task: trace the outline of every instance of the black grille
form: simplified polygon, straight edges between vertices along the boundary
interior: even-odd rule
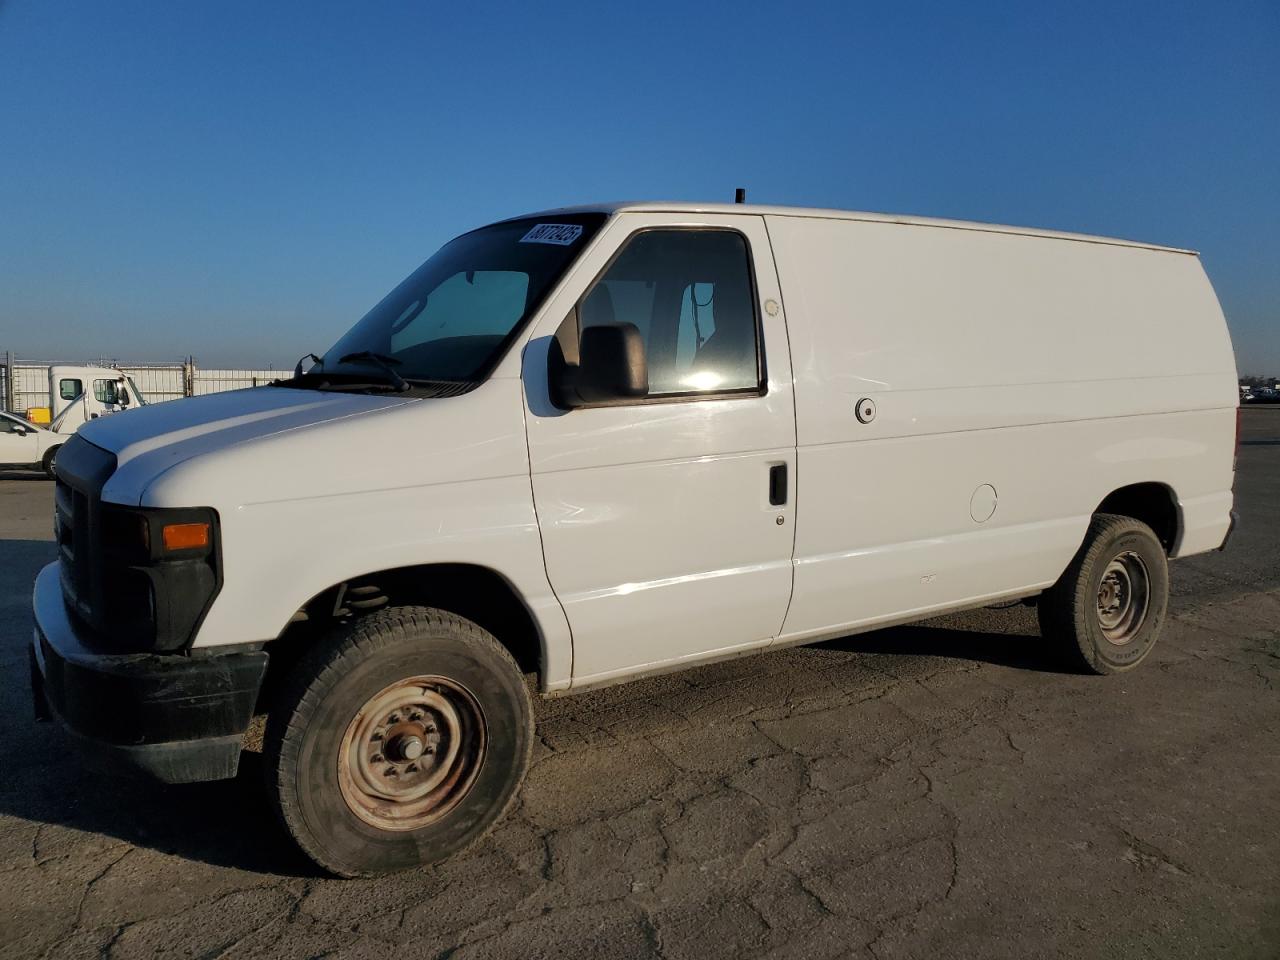
[[[104,564],[101,544],[97,542],[101,527],[99,519],[102,487],[117,467],[114,455],[89,443],[77,434],[59,449],[55,501],[57,538],[63,596],[70,612],[94,629],[100,629],[104,608]]]

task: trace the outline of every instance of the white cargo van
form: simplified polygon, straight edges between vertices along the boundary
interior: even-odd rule
[[[652,203],[562,209],[493,224],[451,240],[304,372],[273,386],[163,404],[91,423],[62,448],[57,491],[58,558],[35,582],[33,663],[39,703],[95,750],[170,782],[233,776],[251,714],[268,712],[265,757],[271,794],[287,827],[306,854],[333,873],[358,876],[436,860],[474,841],[509,808],[528,763],[534,726],[527,674],[545,696],[1021,597],[1038,603],[1045,641],[1099,674],[1132,669],[1150,653],[1167,613],[1167,560],[1221,547],[1230,530],[1238,396],[1231,343],[1214,293],[1195,254],[1146,244],[1009,227],[822,210]]]

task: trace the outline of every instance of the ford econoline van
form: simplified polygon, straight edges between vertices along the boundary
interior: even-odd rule
[[[338,875],[367,875],[440,859],[472,843],[505,813],[521,784],[535,734],[530,686],[549,697],[683,667],[1021,598],[1038,605],[1043,640],[1097,674],[1132,670],[1150,654],[1167,613],[1168,560],[1218,548],[1230,533],[1238,395],[1231,342],[1215,295],[1195,253],[1140,243],[1001,226],[833,211],[730,205],[638,203],[555,210],[488,225],[450,241],[311,364],[275,385],[151,406],[89,423],[60,450],[56,496],[57,560],[37,577],[32,663],[39,704],[96,753],[170,783],[233,777],[252,716],[267,713],[264,755],[270,793],[287,829],[314,862]]]

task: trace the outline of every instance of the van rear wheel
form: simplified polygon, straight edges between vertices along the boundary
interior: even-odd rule
[[[509,652],[489,633],[468,620],[430,607],[393,607],[354,621],[304,658],[268,719],[264,751],[268,790],[286,828],[307,857],[338,876],[370,876],[439,861],[478,840],[509,808],[523,779],[533,742],[533,712],[524,677]]]
[[[1057,644],[1078,667],[1099,674],[1113,674],[1133,669],[1147,657],[1156,642],[1166,616],[1168,599],[1168,569],[1164,549],[1150,527],[1136,519],[1118,515],[1096,514],[1078,554],[1057,582],[1042,594],[1037,607],[1042,635]]]

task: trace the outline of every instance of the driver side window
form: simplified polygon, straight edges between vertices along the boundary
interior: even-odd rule
[[[762,377],[757,318],[747,243],[743,235],[731,230],[671,230],[645,230],[633,236],[580,303],[577,312],[579,331],[594,325],[633,323],[645,342],[649,382],[649,398],[750,391],[759,393]],[[570,363],[577,361],[576,345],[560,340]]]

